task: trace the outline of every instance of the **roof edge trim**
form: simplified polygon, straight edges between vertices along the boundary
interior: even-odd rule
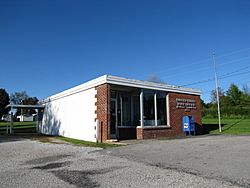
[[[178,93],[184,93],[188,94],[201,95],[201,91],[196,89],[186,88],[172,85],[157,83],[146,81],[137,80],[133,79],[121,78],[123,77],[109,76],[108,74],[107,79],[107,83],[121,85],[133,87],[136,87],[144,89],[151,89],[155,90],[168,91]]]
[[[140,88],[144,89],[148,89],[164,91],[171,92],[189,94],[197,95],[201,95],[201,91],[196,89],[186,88],[172,85],[157,83],[147,81],[143,81],[134,79],[129,79],[121,77],[114,76],[108,75],[104,75],[92,80],[91,80],[87,82],[71,88],[51,96],[46,98],[41,101],[41,103],[44,103],[59,99],[76,93],[84,91],[89,89],[106,83],[111,84],[127,86]]]

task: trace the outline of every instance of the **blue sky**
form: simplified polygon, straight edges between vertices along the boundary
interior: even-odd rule
[[[41,99],[104,74],[108,74],[125,77],[145,80],[151,75],[156,75],[165,82],[175,85],[184,85],[208,79],[213,77],[212,51],[215,51],[219,75],[225,75],[238,74],[219,81],[220,86],[225,89],[233,82],[241,86],[245,83],[250,83],[250,52],[250,0],[220,0],[214,1],[174,0],[154,1],[138,0],[134,1],[130,0],[109,1],[97,0],[92,1],[48,0],[38,1],[0,0],[0,87],[5,88],[8,93],[25,90],[30,96],[36,96]],[[214,82],[206,82],[195,85],[189,85],[189,87],[201,89],[203,93],[202,98],[209,102],[210,92],[215,86]]]

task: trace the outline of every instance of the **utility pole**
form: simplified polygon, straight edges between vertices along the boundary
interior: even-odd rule
[[[214,52],[212,56],[213,56],[214,71],[215,76],[216,90],[217,104],[218,112],[219,126],[219,132],[222,132],[221,128],[221,124],[220,111],[220,103],[219,98],[218,83],[217,71],[215,59],[215,54]]]

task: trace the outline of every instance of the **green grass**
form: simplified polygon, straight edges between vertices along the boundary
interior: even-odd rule
[[[14,133],[35,133],[36,131],[36,122],[14,122],[13,125],[13,129]],[[6,127],[7,123],[9,126],[9,122],[0,122],[0,134],[4,134],[6,131]]]
[[[222,117],[221,121],[222,127],[222,134],[241,135],[250,135],[250,119],[223,119]],[[219,134],[218,123],[218,119],[207,118],[203,118],[202,120],[203,126],[207,132],[207,133],[212,134]]]
[[[117,147],[121,146],[123,146],[118,144],[104,143],[99,143],[86,141],[75,139],[59,136],[57,136],[54,138],[62,140],[69,143],[76,145],[90,147],[98,147],[106,149],[105,148]]]
[[[32,135],[31,138],[35,138],[40,141],[46,142],[50,142],[51,138],[61,140],[65,142],[67,142],[74,145],[84,146],[89,147],[93,147],[108,148],[122,146],[118,144],[106,143],[98,143],[80,140],[76,139],[68,138],[60,136],[52,136],[40,135],[40,134],[36,136]],[[24,133],[24,137],[26,133],[36,133],[36,122],[14,122],[13,127],[14,134],[17,133]],[[6,132],[6,127],[7,123],[9,126],[9,122],[0,122],[0,134],[5,134]]]

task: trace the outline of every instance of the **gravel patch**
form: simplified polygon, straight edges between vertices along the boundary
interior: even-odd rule
[[[109,150],[103,150],[99,148],[82,147],[63,144],[59,144],[41,143],[36,141],[26,140],[13,142],[4,142],[0,144],[0,187],[4,188],[7,187],[238,187],[229,182],[206,178],[172,169],[166,169],[153,165],[110,154],[116,152],[118,148],[113,148]]]

